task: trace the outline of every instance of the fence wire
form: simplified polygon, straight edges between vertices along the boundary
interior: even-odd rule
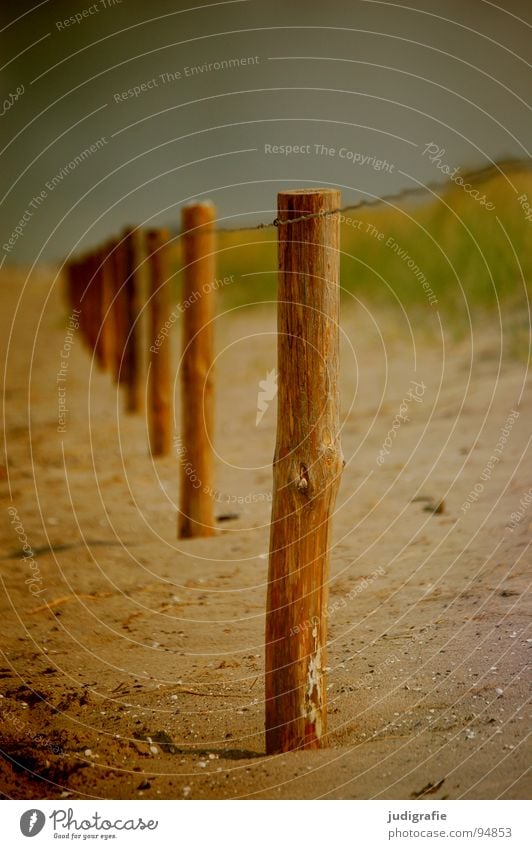
[[[255,231],[299,223],[304,221],[322,217],[327,217],[379,206],[387,204],[394,204],[418,196],[433,194],[442,195],[452,187],[454,181],[450,180],[444,183],[440,181],[433,181],[417,187],[405,188],[397,192],[369,199],[364,199],[350,203],[343,207],[332,210],[315,212],[289,219],[282,219],[277,217],[271,221],[235,227],[216,227],[216,232],[227,234],[249,231]],[[459,175],[464,184],[473,183],[479,184],[488,180],[497,175],[504,176],[523,169],[530,170],[532,164],[527,160],[507,160],[465,172]],[[174,238],[184,235],[187,231],[180,229],[170,230]]]
[[[335,209],[315,212],[289,219],[277,217],[270,221],[236,227],[216,226],[216,233],[228,235],[241,232],[252,232],[296,224],[310,219],[343,215],[363,209],[367,209],[389,204],[394,205],[408,199],[434,194],[441,196],[451,189],[454,181],[450,178],[447,182],[433,181],[420,186],[405,188],[397,192],[371,198],[365,198]],[[488,180],[497,175],[507,177],[514,172],[532,169],[530,159],[512,159],[496,162],[478,169],[471,170],[460,174],[461,183],[457,185],[479,184]],[[167,229],[173,241],[192,231],[168,227],[157,228],[153,227],[145,228],[141,226],[133,229]],[[90,248],[85,254],[91,254]]]

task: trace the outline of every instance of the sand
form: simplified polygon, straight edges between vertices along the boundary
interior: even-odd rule
[[[23,275],[2,272],[1,350],[5,358],[6,452],[1,464],[2,536],[1,793],[7,798],[228,798],[485,799],[526,797],[526,655],[531,646],[525,602],[532,511],[525,496],[532,486],[529,458],[531,402],[525,361],[514,358],[498,328],[474,316],[474,335],[458,338],[442,318],[441,336],[425,334],[422,319],[406,322],[347,304],[342,317],[342,440],[346,462],[334,522],[329,606],[328,739],[324,749],[265,757],[263,726],[263,642],[275,401],[256,426],[258,384],[275,365],[275,313],[269,305],[222,314],[217,324],[217,515],[231,514],[212,539],[176,541],[177,458],[149,459],[145,418],[127,416],[111,378],[100,372],[74,332],[65,382],[57,384],[68,314],[51,270],[40,269],[22,292]],[[65,387],[65,432],[58,432],[58,386]]]

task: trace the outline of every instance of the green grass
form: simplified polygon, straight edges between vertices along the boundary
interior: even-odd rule
[[[467,326],[467,309],[494,314],[498,302],[509,308],[523,307],[532,279],[532,223],[527,221],[516,197],[523,192],[532,200],[532,173],[525,169],[511,172],[508,179],[499,175],[477,184],[495,206],[495,211],[487,210],[458,187],[452,186],[441,197],[422,203],[404,202],[394,207],[384,205],[345,213],[346,218],[361,221],[360,230],[346,222],[341,225],[341,283],[345,299],[354,296],[371,307],[389,307],[400,310],[399,303],[410,313],[428,318],[437,311],[459,328]],[[274,228],[220,234],[217,277],[234,275],[234,282],[219,289],[218,302],[221,309],[276,298],[276,273],[277,263],[276,232]],[[430,303],[428,294],[405,260],[391,250],[391,240],[397,244],[424,276],[436,302]],[[507,232],[508,239],[497,220],[497,215]]]

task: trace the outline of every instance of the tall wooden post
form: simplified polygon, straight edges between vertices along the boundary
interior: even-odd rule
[[[331,522],[343,464],[339,435],[339,215],[319,215],[339,208],[340,192],[330,189],[283,192],[278,195],[279,263],[278,324],[278,405],[277,438],[273,467],[274,479],[266,619],[266,749],[271,754],[302,748],[319,748],[326,731],[326,692],[325,679],[327,628],[327,607]],[[282,223],[308,215],[312,217],[292,223]]]
[[[124,384],[126,375],[123,362],[126,334],[126,297],[124,281],[124,274],[125,264],[124,259],[125,249],[123,240],[114,240],[111,257],[113,282],[112,318],[113,338],[113,370],[114,382],[118,384]]]
[[[100,273],[101,277],[101,324],[99,342],[100,355],[102,366],[105,371],[111,371],[114,363],[114,334],[112,302],[114,293],[114,265],[112,251],[115,243],[109,242],[100,250],[99,257],[101,265]]]
[[[91,285],[93,289],[93,327],[94,349],[96,362],[100,369],[105,370],[104,347],[104,300],[103,277],[103,251],[96,248],[92,254],[92,271],[93,279]]]
[[[214,226],[216,211],[214,205],[208,202],[201,202],[184,207],[182,213],[184,260],[184,279],[182,300],[183,322],[183,352],[181,364],[182,408],[182,434],[180,450],[181,470],[181,486],[178,519],[178,537],[183,538],[213,535],[215,530],[214,518],[213,429],[213,366],[214,348],[213,336],[215,259],[216,240]]]
[[[148,231],[146,235],[146,247],[150,281],[149,297],[150,309],[150,361],[148,391],[148,410],[150,449],[152,456],[168,455],[171,451],[172,441],[172,383],[171,379],[170,342],[168,335],[164,335],[165,325],[169,318],[170,308],[168,248],[167,244],[170,237],[168,230],[159,229]]]
[[[97,308],[98,295],[97,291],[96,258],[93,250],[87,257],[86,261],[87,275],[87,287],[85,297],[87,304],[87,332],[89,348],[92,354],[95,354],[97,334],[97,318],[98,306]]]
[[[140,261],[140,254],[139,247],[140,235],[138,231],[128,228],[123,234],[124,258],[124,281],[126,316],[125,327],[125,344],[122,367],[125,374],[126,398],[126,410],[130,413],[137,413],[141,411],[143,398],[141,336],[140,322],[141,304],[138,266]]]

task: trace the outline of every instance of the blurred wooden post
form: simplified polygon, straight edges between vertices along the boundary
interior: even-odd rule
[[[103,341],[103,320],[104,316],[103,289],[103,251],[96,248],[92,255],[92,269],[93,279],[91,284],[93,291],[93,335],[95,356],[97,364],[101,370],[105,369]]]
[[[214,511],[213,436],[213,374],[212,369],[214,354],[213,329],[216,236],[214,226],[216,211],[213,203],[203,202],[184,207],[182,213],[184,257],[184,280],[182,301],[183,319],[183,354],[181,364],[182,410],[182,433],[180,453],[181,465],[181,486],[178,519],[178,538],[210,536],[215,532]]]
[[[168,249],[167,245],[170,235],[167,230],[157,229],[146,232],[146,237],[150,282],[149,296],[150,310],[150,363],[148,389],[148,410],[150,445],[150,451],[153,456],[167,455],[171,452],[172,440],[172,391],[170,353],[170,344],[168,336],[159,336],[169,318],[170,308],[168,273]]]
[[[114,359],[114,334],[112,305],[114,285],[114,269],[112,253],[113,243],[109,242],[100,250],[99,257],[101,265],[100,271],[101,283],[101,323],[99,345],[102,368],[106,371],[112,371]]]
[[[140,235],[139,231],[128,228],[124,233],[123,242],[125,306],[125,343],[122,366],[124,373],[124,381],[126,388],[126,410],[130,413],[137,413],[141,411],[143,394],[140,320],[141,306],[138,268],[140,259],[138,247]]]
[[[278,340],[278,406],[277,439],[274,460],[274,480],[266,620],[266,751],[271,754],[302,748],[319,748],[326,733],[326,691],[324,669],[326,665],[327,609],[331,523],[343,462],[339,438],[339,215],[315,215],[339,208],[340,192],[330,189],[281,192],[278,197],[279,245]],[[281,223],[308,214],[315,216],[290,225]]]
[[[113,337],[113,376],[115,384],[123,384],[125,380],[125,372],[123,368],[123,360],[125,344],[126,312],[126,302],[124,280],[124,242],[116,239],[113,243],[113,250],[111,256],[111,261],[113,284],[113,296],[111,312],[112,333]]]
[[[87,271],[86,284],[87,286],[85,298],[87,306],[87,334],[89,347],[91,354],[95,354],[96,341],[97,333],[96,329],[97,317],[97,294],[96,289],[97,285],[95,272],[96,270],[95,255],[92,251],[87,257],[86,264]]]

